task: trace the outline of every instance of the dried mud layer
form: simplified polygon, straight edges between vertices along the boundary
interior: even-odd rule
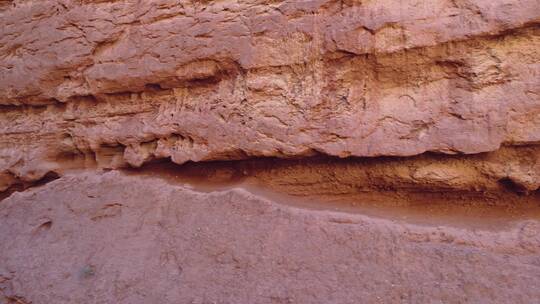
[[[171,0],[0,0],[0,303],[537,303],[540,293],[540,215],[540,1],[534,0],[311,0],[302,1],[222,0],[211,1]]]

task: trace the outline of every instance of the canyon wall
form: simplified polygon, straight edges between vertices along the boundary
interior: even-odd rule
[[[231,160],[258,157],[300,157],[321,154],[341,157],[408,156],[424,153],[469,154],[497,151],[501,146],[535,145],[540,139],[540,68],[539,1],[271,1],[55,1],[7,1],[2,7],[0,22],[0,103],[2,107],[0,126],[2,190],[17,182],[32,182],[61,169],[74,159],[107,168],[141,165],[151,160],[168,158],[178,164],[190,161]],[[524,168],[524,187],[535,191],[540,183],[537,169]]]
[[[364,296],[367,302],[506,302],[512,299],[523,304],[540,295],[529,287],[537,283],[540,249],[540,2],[536,0],[215,0],[0,0],[0,199],[0,259],[0,297],[11,303],[85,303],[90,296],[97,303],[143,303],[147,301],[193,303],[289,303],[294,300],[309,303],[355,303]],[[186,246],[210,246],[207,240],[180,238],[197,218],[211,230],[212,238],[222,238],[224,256],[205,247],[193,253]],[[144,259],[166,264],[185,253],[185,263],[218,270],[198,273],[193,266],[182,275],[174,264],[159,275]],[[480,233],[470,226],[488,213],[507,229]],[[376,272],[372,286],[350,278]],[[488,283],[495,262],[504,274]],[[452,242],[431,238],[431,233],[452,235]],[[81,210],[104,208],[96,218]],[[149,276],[123,269],[133,264]],[[224,284],[228,280],[241,280],[241,288]],[[259,221],[259,226],[241,226],[242,221]],[[50,278],[51,289],[35,278]],[[161,292],[157,286],[165,281],[172,286]],[[146,222],[145,215],[157,213],[155,221]],[[99,234],[112,228],[111,235],[100,240]],[[300,291],[313,283],[319,291]],[[169,211],[183,213],[171,222]],[[358,251],[371,247],[365,260]],[[412,230],[417,239],[401,238]],[[278,281],[283,276],[294,292]],[[367,267],[356,275],[352,266]],[[415,222],[410,218],[429,219],[425,224]],[[260,244],[260,258],[251,243]],[[352,205],[370,205],[363,209],[348,208]],[[124,254],[133,254],[128,262],[121,260]],[[347,295],[345,291],[356,286],[359,290]],[[154,198],[138,193],[145,188]],[[339,239],[350,235],[352,244]],[[310,250],[295,247],[295,241]],[[513,281],[513,286],[495,287]],[[56,271],[66,266],[66,274]]]

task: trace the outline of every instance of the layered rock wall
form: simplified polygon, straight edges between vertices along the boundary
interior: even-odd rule
[[[34,304],[47,303],[264,303],[535,303],[540,297],[540,169],[540,1],[534,0],[117,0],[0,0],[0,303]]]
[[[239,189],[202,193],[167,183],[157,178],[142,178],[113,172],[102,174],[88,173],[64,177],[41,188],[15,194],[0,204],[0,256],[0,302],[5,303],[191,303],[260,303],[264,304],[311,303],[423,303],[427,302],[462,303],[534,303],[540,296],[540,272],[538,220],[527,220],[508,226],[505,220],[495,220],[494,229],[419,225],[338,212],[306,210],[284,206]]]
[[[301,157],[322,154],[341,157],[412,156],[428,151],[449,154],[472,154],[496,151],[503,145],[509,147],[538,144],[540,137],[540,3],[534,0],[474,1],[453,0],[429,1],[205,1],[47,1],[3,1],[0,13],[0,150],[1,189],[41,179],[49,172],[60,172],[67,167],[138,167],[154,159],[169,159],[179,164],[189,161],[231,160],[260,157]],[[514,180],[529,190],[537,190],[540,180],[537,166],[539,153],[535,151]],[[498,165],[507,168],[500,178],[510,178],[509,158]]]

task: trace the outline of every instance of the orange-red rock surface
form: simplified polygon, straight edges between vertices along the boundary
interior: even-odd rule
[[[540,235],[540,4],[539,0],[227,0],[0,0],[0,200],[0,227],[0,303],[284,303],[437,303],[531,303],[538,298]],[[383,214],[353,214],[346,208],[338,214],[285,205],[294,197],[315,201],[368,204]],[[212,182],[202,192],[158,181],[169,175],[191,181],[194,177]],[[398,219],[388,215],[425,204],[439,207],[417,210],[429,223],[420,226],[407,217]],[[256,195],[242,190],[221,189],[220,184],[250,180],[266,190]],[[495,211],[497,224],[482,229],[455,225],[481,217]],[[466,212],[466,219],[439,223],[433,212],[452,218]],[[118,172],[126,168],[151,174],[154,178]],[[155,168],[156,161],[168,168],[166,174]],[[38,189],[26,189],[58,179]],[[276,197],[266,192],[293,195]],[[207,229],[206,237],[194,229]]]
[[[534,303],[540,296],[540,276],[539,221],[526,219],[510,224],[498,218],[491,227],[453,227],[443,222],[437,225],[424,225],[373,218],[358,214],[301,209],[282,205],[280,199],[270,201],[240,189],[203,193],[167,183],[159,179],[110,172],[105,174],[82,174],[64,177],[41,188],[15,194],[0,204],[0,241],[0,294],[9,297],[14,303],[337,303]]]
[[[462,0],[312,1],[87,1],[47,0],[43,1],[4,1],[0,13],[0,136],[3,179],[31,181],[62,167],[61,161],[80,156],[96,160],[100,167],[138,166],[154,158],[170,158],[174,163],[270,156],[287,157],[321,153],[342,157],[353,156],[414,155],[429,151],[454,154],[470,154],[497,150],[501,146],[536,144],[540,139],[540,28],[540,2],[533,0],[466,1]]]

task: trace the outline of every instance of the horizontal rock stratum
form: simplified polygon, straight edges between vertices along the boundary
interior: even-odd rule
[[[155,178],[144,178],[110,172],[105,174],[68,175],[41,188],[15,194],[0,204],[0,231],[14,236],[0,241],[0,302],[2,292],[16,303],[269,303],[438,303],[534,303],[540,296],[540,276],[539,221],[524,220],[508,228],[498,219],[494,231],[457,227],[417,225],[336,212],[305,210],[278,204],[240,189],[203,193],[170,184]]]
[[[0,13],[0,167],[4,189],[12,184],[37,180],[52,171],[59,171],[67,160],[85,158],[101,167],[139,166],[153,159],[169,158],[178,165],[190,161],[228,160],[255,157],[298,157],[322,153],[333,156],[412,156],[428,151],[453,154],[468,154],[495,151],[502,145],[536,145],[540,139],[540,2],[535,0],[343,1],[88,1],[2,1]],[[540,180],[536,174],[532,179],[537,189]]]
[[[540,0],[529,0],[0,0],[0,304],[82,303],[265,303],[534,303],[540,296],[540,149]]]

